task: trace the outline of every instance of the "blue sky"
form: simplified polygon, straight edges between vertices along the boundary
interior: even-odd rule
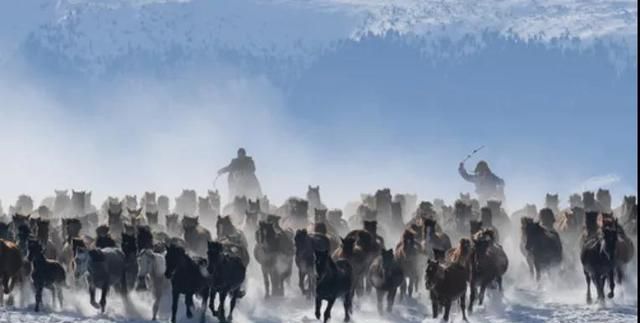
[[[323,2],[330,10],[283,4],[272,5],[260,16],[252,0],[215,8],[248,14],[244,19],[230,14],[220,28],[229,30],[213,48],[191,44],[207,38],[209,22],[192,11],[211,6],[198,0],[174,7],[160,3],[141,7],[123,5],[108,10],[91,6],[63,19],[55,19],[65,7],[49,14],[47,7],[29,23],[0,25],[0,62],[7,72],[0,76],[0,116],[7,133],[0,142],[0,152],[11,157],[0,174],[4,178],[0,198],[6,207],[20,191],[28,191],[41,199],[55,188],[70,187],[93,189],[98,197],[153,189],[175,195],[182,188],[210,189],[215,170],[230,159],[239,145],[245,146],[257,160],[258,173],[268,194],[278,203],[289,195],[303,195],[307,184],[319,184],[328,202],[337,208],[365,193],[387,185],[395,192],[415,192],[427,200],[436,197],[455,198],[458,192],[474,190],[456,175],[457,162],[476,146],[487,145],[478,157],[486,159],[505,180],[512,209],[527,201],[541,202],[545,192],[570,192],[601,185],[609,187],[618,195],[637,192],[637,61],[633,41],[637,36],[621,22],[629,17],[607,1],[587,9],[566,1],[564,17],[547,13],[546,8],[520,12],[521,19],[483,20],[484,32],[471,32],[478,20],[471,19],[439,28],[418,22],[409,32],[402,19],[432,10],[410,1],[401,3],[395,12],[377,2]],[[161,43],[155,43],[158,20],[176,24]],[[139,16],[152,15],[150,31],[140,32]],[[571,35],[557,39],[544,39],[561,25]],[[489,16],[491,1],[484,1],[473,12]],[[597,9],[614,12],[607,20],[587,13]],[[193,19],[182,22],[173,18],[173,12],[187,13]],[[637,25],[637,9],[625,2],[622,11],[636,11],[632,24]],[[550,23],[547,30],[531,22],[546,18]],[[103,19],[113,24],[92,26],[88,22]],[[316,29],[304,25],[304,17],[319,24]],[[299,14],[297,18],[280,22],[290,12]],[[508,36],[499,31],[508,27],[514,34]],[[538,39],[522,41],[533,33]],[[445,13],[435,18],[448,21]]]

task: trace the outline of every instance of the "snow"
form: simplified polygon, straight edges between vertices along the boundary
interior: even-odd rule
[[[637,321],[637,271],[634,267],[627,270],[628,281],[616,286],[615,298],[606,300],[604,305],[587,305],[585,299],[585,284],[581,271],[568,269],[564,274],[553,273],[547,276],[538,284],[530,279],[523,259],[514,243],[506,242],[505,249],[509,254],[510,266],[504,281],[505,289],[503,300],[494,291],[489,290],[483,306],[476,306],[474,312],[468,316],[471,323],[528,322],[603,322],[616,323]],[[72,322],[105,323],[109,322],[126,323],[148,322],[150,315],[151,298],[147,294],[134,292],[126,303],[120,297],[112,295],[108,298],[106,314],[101,315],[88,304],[88,292],[66,290],[64,310],[46,308],[41,314],[32,312],[33,299],[30,295],[25,303],[10,309],[0,309],[0,322],[25,323],[67,323]],[[261,279],[254,260],[250,265],[250,279],[247,284],[248,294],[239,301],[233,322],[262,322],[266,323],[287,322],[315,322],[313,301],[305,299],[299,292],[295,272],[284,299],[264,299]],[[430,301],[422,285],[416,298],[402,302],[397,302],[392,314],[377,315],[374,296],[355,300],[353,322],[407,323],[440,322],[441,318],[431,319]],[[200,301],[195,299],[196,309],[193,320],[186,319],[182,301],[178,305],[178,323],[198,322]],[[168,292],[160,308],[159,320],[166,323],[169,319],[170,297]],[[343,318],[342,302],[337,301],[333,308],[331,322],[341,322]],[[450,320],[454,322],[462,322],[458,304],[454,303]],[[218,322],[208,312],[207,322]],[[49,297],[45,290],[44,300],[48,305]]]

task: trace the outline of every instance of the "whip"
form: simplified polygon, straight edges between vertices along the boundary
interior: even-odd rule
[[[486,146],[482,145],[474,150],[465,157],[461,162],[462,163],[466,162],[469,159],[475,154],[485,147]]]

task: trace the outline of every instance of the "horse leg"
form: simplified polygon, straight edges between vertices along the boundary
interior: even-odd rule
[[[352,309],[353,291],[350,291],[345,294],[343,301],[345,314],[344,322],[349,322]]]
[[[231,294],[230,309],[230,311],[228,316],[228,320],[229,322],[232,321],[233,312],[236,305],[238,293],[238,289]]]
[[[154,302],[152,308],[152,320],[155,321],[156,321],[157,317],[157,313],[159,309],[159,306],[162,294],[161,291],[156,291],[154,297]]]
[[[355,290],[356,294],[358,297],[362,297],[363,293],[364,293],[363,280],[362,276],[358,276],[355,280]]]
[[[608,296],[610,299],[614,297],[615,281],[614,275],[614,271],[615,270],[611,269],[608,274],[609,283],[610,291],[607,296]]]
[[[10,278],[11,277],[7,276],[3,278],[3,289],[4,294],[8,294],[11,292],[10,283],[9,285],[10,279]]]
[[[409,279],[408,288],[408,297],[411,298],[413,294],[414,288],[417,284],[416,285],[417,278],[416,280],[416,275],[411,275]]]
[[[400,287],[400,291],[399,300],[402,302],[406,293],[407,293],[407,288],[408,288],[407,284],[406,279],[403,279],[403,281]]]
[[[397,288],[392,288],[387,294],[387,312],[391,313],[394,304],[395,298],[397,292]]]
[[[623,279],[623,274],[624,276],[622,265],[618,265],[620,266],[616,266],[616,271],[618,284],[621,284]]]
[[[225,307],[224,309],[227,292],[225,291],[221,291],[219,292],[220,296],[220,300],[218,310],[218,317],[221,322],[224,322],[225,318]]]
[[[438,305],[438,300],[435,294],[436,293],[430,292],[430,296],[432,308],[432,318],[435,319],[437,318],[438,314],[438,309],[439,309]]]
[[[371,283],[367,280],[365,280],[365,292],[367,295],[371,293],[372,287]]]
[[[382,303],[384,295],[384,291],[380,290],[381,289],[376,289],[377,303],[377,309],[379,314],[382,315],[383,313],[382,307]]]
[[[313,273],[306,275],[308,276],[309,283],[308,298],[310,298],[316,291],[316,278],[314,274],[312,274],[315,272],[311,272]]]
[[[268,298],[269,296],[269,273],[266,269],[265,266],[261,266],[265,291],[265,298]]]
[[[274,296],[279,296],[280,294],[280,287],[281,283],[280,279],[281,279],[280,275],[277,273],[275,269],[270,272],[271,290],[271,295]]]
[[[487,282],[483,282],[480,289],[480,293],[478,299],[479,300],[478,304],[481,305],[483,304],[485,294],[487,285]]]
[[[63,297],[62,288],[58,286],[56,289],[57,295],[57,296],[59,303],[60,309],[64,308],[63,307]]]
[[[498,291],[499,291],[501,295],[503,291],[502,278],[502,276],[498,276],[496,280],[497,282],[498,287]]]
[[[468,307],[468,311],[470,314],[473,313],[473,307],[477,294],[476,296],[477,290],[475,285],[475,281],[472,280],[469,285],[470,291],[470,295]]]
[[[591,304],[592,303],[591,288],[590,290],[591,282],[591,278],[589,274],[590,273],[584,272],[587,285],[587,294],[586,298],[587,304]]]
[[[43,287],[41,284],[37,284],[35,287],[35,299],[36,301],[34,310],[36,311],[34,312],[39,312],[40,305],[42,301],[42,297]]]
[[[201,313],[200,322],[203,323],[205,322],[205,317],[207,309],[208,300],[209,296],[209,290],[207,290],[201,293],[202,300],[202,303],[201,308],[202,306]]]
[[[604,299],[604,280],[602,276],[598,275],[594,278],[597,290],[597,298],[599,302],[602,302]]]
[[[193,315],[192,311],[193,305],[193,294],[191,293],[187,293],[189,294],[185,294],[185,301],[186,311],[186,315],[188,319],[191,319]]]
[[[444,304],[444,312],[443,319],[446,323],[448,320],[451,306],[451,302],[450,300],[446,300]]]
[[[467,318],[465,310],[466,308],[466,292],[463,292],[460,298],[460,308],[462,313],[463,319],[466,323],[468,321]]]
[[[95,288],[96,287],[91,284],[89,287],[90,300],[90,304],[95,308],[97,309],[99,308],[99,304],[95,301],[95,292],[96,292]]]
[[[299,284],[299,288],[301,291],[303,295],[307,295],[308,296],[306,292],[305,293],[304,282],[304,277],[305,275],[303,271],[299,268],[298,272]]]
[[[107,284],[106,284],[102,287],[100,305],[101,309],[101,313],[103,313],[105,312],[106,304],[106,300],[109,289],[109,285]]]
[[[178,305],[179,297],[179,293],[175,291],[172,291],[172,306],[171,311],[172,309],[171,317],[171,321],[172,323],[176,323],[176,314]]]
[[[56,299],[57,295],[55,285],[51,285],[48,289],[50,290],[52,297],[52,308],[55,307],[56,303]]]
[[[332,308],[335,301],[335,298],[329,298],[328,301],[327,307],[325,308],[324,315],[323,319],[324,323],[328,322],[329,318],[330,320],[331,312]]]
[[[322,299],[316,295],[315,302],[315,315],[316,319],[320,319],[321,316],[320,311],[321,307]]]

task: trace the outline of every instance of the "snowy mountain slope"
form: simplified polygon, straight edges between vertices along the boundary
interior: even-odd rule
[[[438,53],[439,44],[444,41],[458,43],[466,52],[483,45],[481,36],[488,32],[523,41],[534,41],[563,46],[587,48],[600,41],[611,47],[615,55],[635,64],[636,57],[637,1],[568,1],[564,0],[524,1],[519,0],[503,1],[490,0],[476,1],[457,0],[437,1],[340,0],[276,1],[245,0],[225,1],[192,0],[176,1],[143,0],[137,1],[58,0],[20,0],[0,3],[0,62],[41,52],[54,57],[62,57],[75,65],[91,70],[99,70],[119,59],[142,54],[171,60],[177,56],[183,59],[195,56],[216,56],[222,53],[277,61],[289,65],[304,66],[327,50],[332,50],[345,41],[357,41],[365,37],[380,37],[390,33],[400,35],[407,41],[419,44],[426,55]]]

